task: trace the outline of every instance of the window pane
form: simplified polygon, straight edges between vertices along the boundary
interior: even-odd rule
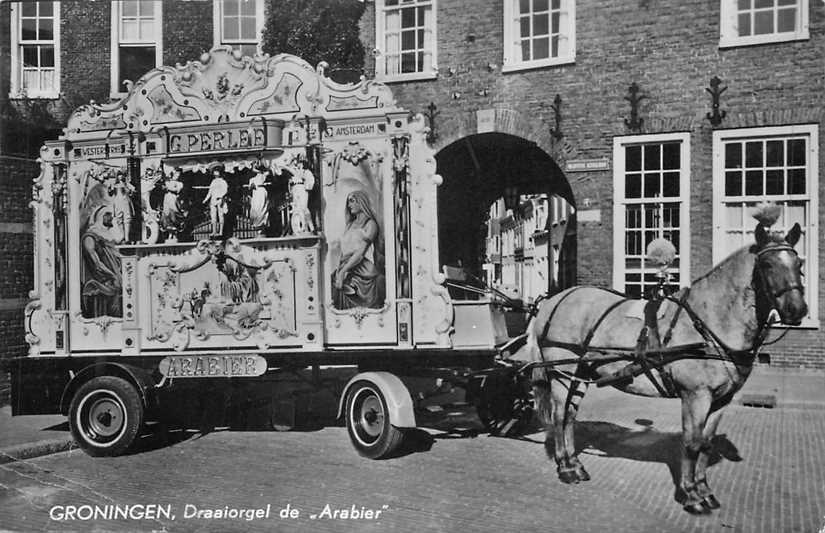
[[[23,17],[33,17],[37,16],[37,7],[38,7],[36,2],[21,2],[20,6],[21,6],[22,10],[21,12]]]
[[[120,40],[123,41],[133,41],[138,39],[139,35],[139,31],[138,24],[136,20],[131,20],[127,21],[123,21],[122,26],[122,34]]]
[[[646,145],[644,148],[644,170],[658,170],[660,167],[660,145],[656,144],[657,145]]]
[[[154,0],[142,0],[140,6],[140,16],[154,16]]]
[[[558,57],[559,55],[559,37],[554,35],[551,39],[552,47],[551,54],[552,52],[552,57]]]
[[[756,142],[748,142],[746,145],[746,168],[762,167],[763,163],[763,156],[762,152],[763,144],[760,140]]]
[[[520,37],[530,37],[530,20],[526,17],[522,17],[519,22],[520,26]]]
[[[405,8],[401,10],[402,19],[401,22],[403,28],[409,28],[415,26],[415,8]]]
[[[742,173],[737,171],[727,171],[725,179],[725,196],[742,196]]]
[[[53,2],[49,1],[42,1],[38,2],[39,6],[39,15],[42,17],[53,17]]]
[[[530,52],[530,40],[523,40],[521,43],[521,60],[526,61],[531,59]]]
[[[756,171],[747,171],[745,181],[745,195],[759,195],[763,194],[763,172],[758,170]]]
[[[223,12],[225,16],[234,16],[238,15],[239,11],[238,0],[223,0]]]
[[[729,143],[725,145],[725,168],[742,168],[742,145],[739,143]]]
[[[663,190],[662,194],[666,197],[678,197],[680,192],[679,173],[677,172],[668,172],[663,175]]]
[[[240,11],[242,15],[253,16],[256,14],[256,0],[247,0],[239,2],[241,7]]]
[[[771,195],[780,195],[784,194],[784,172],[781,170],[768,170],[766,173],[765,193]]]
[[[805,149],[805,139],[793,139],[788,141],[788,166],[802,166],[806,164]]]
[[[766,146],[766,166],[771,167],[784,166],[784,143],[780,140],[775,140],[773,141],[767,141]]]
[[[549,18],[546,13],[539,15],[533,15],[533,35],[546,35],[550,32],[548,30],[549,26]]]
[[[641,146],[628,146],[625,150],[625,166],[627,170],[641,170]]]
[[[401,50],[411,50],[416,48],[415,35],[415,31],[403,31],[401,35]]]
[[[256,20],[253,18],[246,17],[241,20],[241,38],[247,40],[257,40],[258,36],[257,35]]]
[[[138,2],[135,0],[124,0],[121,4],[121,16],[126,17],[134,17],[138,15]]]
[[[660,174],[646,174],[643,179],[644,187],[644,197],[649,198],[658,197],[660,194]]]
[[[678,169],[680,166],[680,145],[677,143],[669,143],[663,145],[663,169]]]
[[[223,22],[223,40],[236,40],[240,38],[238,29],[237,18],[230,18],[224,17]]]
[[[155,67],[155,50],[153,46],[142,47],[127,47],[121,46],[119,52],[120,71],[119,82],[119,90],[125,90],[125,86],[121,84],[124,80],[136,81],[142,76]]]
[[[530,12],[530,0],[520,0],[519,3],[519,11],[521,14],[525,14]]]
[[[755,4],[754,6],[756,9],[773,7],[773,4],[774,0],[755,0]]]
[[[806,194],[806,171],[803,169],[792,169],[788,171],[788,194]]]
[[[54,50],[52,46],[40,46],[40,67],[55,67],[54,56]]]
[[[749,13],[745,13],[738,16],[738,36],[747,36],[751,35],[750,15]]]
[[[796,21],[796,9],[793,8],[789,9],[782,9],[778,11],[778,32],[790,32],[795,31]]]
[[[625,196],[628,198],[641,198],[641,175],[636,173],[626,175],[625,184]]]
[[[415,57],[415,53],[405,53],[401,55],[401,72],[404,73],[412,72],[416,72]]]
[[[38,46],[22,46],[23,54],[23,61],[24,67],[38,67]]]
[[[36,19],[21,19],[21,40],[36,40],[37,36]]]
[[[40,19],[38,27],[38,39],[43,40],[47,40],[49,41],[53,40],[53,19]]]
[[[754,34],[757,35],[769,34],[774,32],[773,19],[773,11],[765,11],[763,12],[756,12],[754,16]]]
[[[533,40],[533,50],[534,54],[533,59],[544,59],[549,57],[549,42],[547,38],[541,38]]]
[[[146,20],[144,19],[140,21],[140,40],[145,41],[149,41],[153,40],[154,34],[154,20]]]
[[[548,9],[548,0],[534,0],[534,10],[535,12],[542,11],[547,11]]]

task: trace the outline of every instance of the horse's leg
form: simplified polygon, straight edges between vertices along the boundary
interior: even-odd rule
[[[712,440],[716,433],[718,425],[721,419],[724,405],[711,412],[707,419],[703,433],[704,444],[700,451],[696,464],[695,476],[696,484],[696,489],[704,504],[711,509],[718,509],[721,505],[714,495],[707,481],[707,468],[710,460],[710,456],[712,449]]]
[[[543,369],[534,371],[533,387],[536,404],[537,415],[545,428],[545,447],[547,454],[551,456],[551,443],[553,447],[552,455],[561,473],[562,466],[567,467],[564,454],[565,450],[563,436],[562,420],[556,418],[555,413],[561,410],[553,393],[554,387],[548,370]],[[565,479],[559,474],[563,481],[569,483],[573,479]]]
[[[684,510],[692,514],[703,514],[708,512],[708,508],[702,505],[703,498],[697,493],[696,486],[695,470],[700,451],[705,447],[704,434],[705,425],[711,405],[711,395],[709,391],[702,390],[685,393],[682,399],[682,407],[683,447],[681,467],[681,478],[680,487],[686,496],[683,505]]]
[[[574,469],[576,475],[580,481],[587,481],[591,479],[589,474],[584,467],[576,453],[574,432],[575,426],[575,422],[579,407],[579,405],[587,390],[589,384],[574,380],[570,385],[569,391],[565,403],[566,404],[565,419],[563,426],[564,432],[565,450],[569,465]]]
[[[577,483],[583,480],[589,479],[589,474],[581,467],[581,463],[573,457],[575,452],[573,437],[575,418],[578,406],[579,395],[577,395],[579,381],[572,381],[563,375],[555,374],[552,379],[550,388],[552,407],[552,417],[554,429],[555,457],[559,479],[565,483]]]

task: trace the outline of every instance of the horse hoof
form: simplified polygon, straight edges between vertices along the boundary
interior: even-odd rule
[[[683,507],[684,510],[690,514],[697,515],[709,514],[710,510],[701,503],[703,502],[694,502],[696,503],[685,504]]]
[[[587,471],[582,467],[578,469],[577,470],[577,474],[580,481],[588,481],[592,478],[591,477]]]
[[[558,476],[561,482],[568,484],[574,484],[580,481],[579,477],[574,469],[567,468],[563,469],[559,468],[558,471]]]
[[[720,502],[717,499],[713,494],[711,494],[704,498],[702,503],[710,509],[719,509],[721,506]]]

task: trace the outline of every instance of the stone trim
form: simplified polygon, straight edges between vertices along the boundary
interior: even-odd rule
[[[0,234],[4,233],[9,234],[32,234],[33,232],[32,225],[28,223],[18,223],[0,222]]]

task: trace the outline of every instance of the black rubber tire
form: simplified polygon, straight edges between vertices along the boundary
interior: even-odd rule
[[[87,381],[78,388],[71,401],[69,412],[69,423],[72,435],[78,446],[88,454],[95,457],[116,456],[125,453],[135,441],[143,425],[144,407],[136,388],[126,380],[113,376],[100,376]]]
[[[392,457],[399,449],[404,439],[404,432],[392,425],[386,400],[379,387],[369,380],[359,380],[348,389],[345,409],[346,424],[351,441],[360,455],[372,459],[381,459]]]

